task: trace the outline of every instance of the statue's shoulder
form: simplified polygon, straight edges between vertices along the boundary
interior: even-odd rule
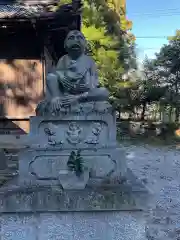
[[[66,54],[62,56],[59,58],[59,61],[63,61],[68,58],[68,55]]]
[[[91,56],[87,55],[84,55],[84,59],[91,65],[94,66],[95,65],[95,61],[94,60]]]
[[[61,68],[64,67],[65,64],[67,60],[67,55],[68,54],[64,55],[61,57],[59,59],[57,64],[57,68]]]

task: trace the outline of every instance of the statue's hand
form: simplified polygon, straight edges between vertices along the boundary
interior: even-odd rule
[[[55,112],[59,111],[62,107],[66,107],[65,108],[70,106],[71,104],[76,102],[76,100],[77,102],[79,98],[78,94],[77,96],[71,95],[66,95],[62,97],[56,97],[51,100],[51,112]]]
[[[51,110],[52,112],[56,112],[56,111],[60,110],[62,103],[61,102],[61,98],[59,97],[54,97],[51,101]]]
[[[78,96],[70,95],[66,95],[68,96],[64,96],[62,99],[61,103],[64,107],[68,107],[69,106],[73,103],[77,101],[78,101],[79,97]]]
[[[79,83],[78,88],[81,92],[88,92],[89,90],[89,86],[88,88],[87,84],[82,83],[84,84],[80,84]]]

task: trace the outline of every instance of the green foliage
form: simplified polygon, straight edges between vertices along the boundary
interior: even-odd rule
[[[180,31],[178,30],[177,29],[175,36],[169,38],[169,42],[161,48],[160,53],[156,54],[156,58],[155,63],[157,71],[159,71],[159,74],[161,85],[166,85],[168,90],[164,93],[164,97],[163,102],[166,106],[170,106],[176,110],[176,121],[180,120],[179,119],[180,99],[180,45]]]
[[[68,168],[70,171],[74,171],[75,169],[75,161],[76,155],[75,151],[72,151],[69,157],[67,164]]]
[[[145,112],[147,111],[148,105],[156,104],[159,108],[159,111],[164,114],[168,109],[170,116],[175,109],[176,121],[179,121],[180,99],[180,37],[180,31],[176,31],[176,36],[169,38],[169,42],[161,48],[159,53],[157,53],[155,59],[151,59],[145,58],[143,65],[143,72],[140,78],[136,80],[136,89],[132,89],[132,87],[127,90],[126,108],[128,107],[130,111],[134,113],[138,109],[142,109],[141,116],[141,120],[144,120]]]
[[[104,86],[109,89],[111,95],[110,98],[112,102],[117,109],[120,104],[118,102],[119,93],[121,88],[126,84],[123,79],[123,75],[131,69],[136,68],[136,64],[135,45],[130,35],[123,36],[123,32],[131,28],[132,24],[126,20],[125,5],[124,1],[111,0],[105,1],[107,0],[87,0],[84,1],[83,14],[83,18],[82,31],[86,37],[89,43],[89,51],[95,60],[98,66],[100,82],[102,86]],[[126,23],[128,23],[126,28]]]
[[[75,151],[72,151],[69,157],[67,164],[68,168],[70,171],[74,171],[78,177],[82,175],[80,174],[82,174],[84,169],[83,164],[83,159],[81,155],[81,151],[79,150],[77,150],[77,154]]]

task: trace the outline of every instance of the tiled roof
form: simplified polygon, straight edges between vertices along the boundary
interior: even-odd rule
[[[29,6],[13,4],[15,5],[9,5],[5,4],[7,5],[0,5],[0,19],[13,18],[24,18],[35,17],[39,16],[45,12],[45,8],[41,5],[35,5]]]

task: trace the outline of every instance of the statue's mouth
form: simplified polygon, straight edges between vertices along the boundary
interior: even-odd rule
[[[71,49],[75,50],[79,50],[81,48],[79,44],[75,44],[71,46]]]

